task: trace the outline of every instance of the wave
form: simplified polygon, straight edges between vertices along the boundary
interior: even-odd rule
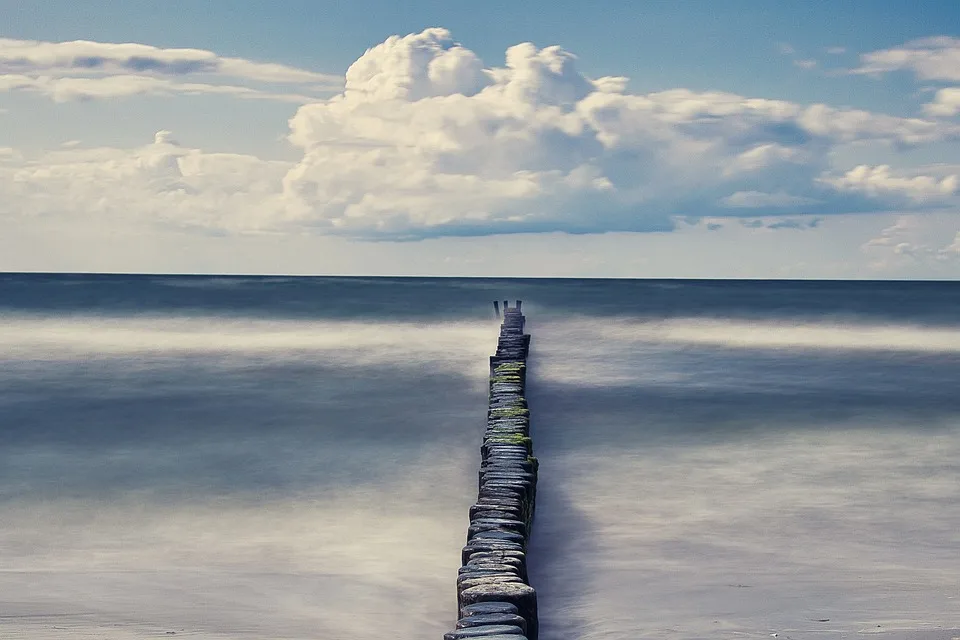
[[[497,326],[491,322],[444,322],[430,323],[240,319],[216,316],[164,316],[118,317],[86,315],[57,318],[46,316],[0,316],[0,360],[61,360],[127,356],[211,354],[284,358],[304,354],[335,359],[343,364],[356,363],[366,365],[380,363],[397,365],[435,362],[438,366],[466,367],[470,372],[487,370],[486,359],[496,339]]]
[[[749,321],[725,319],[678,318],[677,319],[644,321],[631,319],[611,319],[605,322],[594,319],[575,319],[552,323],[551,330],[567,334],[566,339],[579,341],[610,342],[625,346],[636,343],[713,346],[746,349],[797,349],[937,352],[960,353],[960,329],[955,327],[900,324],[845,323],[841,322]]]

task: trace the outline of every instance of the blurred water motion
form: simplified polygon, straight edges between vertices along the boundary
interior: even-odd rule
[[[531,560],[532,581],[540,594],[541,637],[547,640],[730,637],[838,638],[859,632],[936,636],[960,625],[959,515],[954,504],[960,488],[960,333],[956,324],[960,288],[949,283],[801,283],[33,276],[5,275],[0,284],[0,628],[2,637],[127,639],[177,635],[201,638],[439,638],[455,618],[454,583],[475,476],[486,401],[487,357],[495,345],[497,327],[490,300],[522,298],[532,335],[530,398],[541,478]]]

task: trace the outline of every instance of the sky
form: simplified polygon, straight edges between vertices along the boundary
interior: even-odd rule
[[[954,1],[845,3],[748,1],[464,2],[450,0],[282,1],[0,0],[0,271],[585,277],[814,278],[957,278],[960,274],[960,5]]]

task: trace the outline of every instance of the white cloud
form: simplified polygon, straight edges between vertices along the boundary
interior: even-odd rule
[[[339,84],[340,78],[274,63],[262,63],[240,58],[222,57],[210,51],[198,49],[165,49],[142,44],[128,43],[121,44],[86,41],[52,42],[0,38],[0,70],[4,73],[45,73],[49,74],[104,71],[122,74],[150,74],[177,76],[200,74],[215,74],[265,82]]]
[[[818,64],[817,60],[813,59],[798,59],[793,61],[794,65],[802,69],[808,70],[816,68]]]
[[[835,142],[854,142],[879,141],[906,146],[925,144],[946,140],[960,139],[960,127],[918,118],[904,118],[868,112],[863,110],[837,109],[821,104],[816,104],[805,109],[798,119],[801,126],[812,134],[831,139]]]
[[[126,97],[140,95],[199,95],[204,94],[225,95],[247,99],[257,99],[276,100],[301,104],[313,101],[317,97],[288,93],[268,92],[246,87],[232,85],[182,82],[152,76],[132,75],[118,75],[99,77],[68,77],[30,76],[19,74],[0,75],[0,91],[21,91],[39,94],[51,98],[57,102]]]
[[[240,58],[222,57],[210,51],[197,49],[166,49],[135,43],[120,44],[85,41],[51,42],[5,39],[0,38],[0,91],[20,90],[36,93],[61,101],[120,97],[149,94],[222,94],[245,98],[283,100],[302,103],[317,99],[293,92],[237,86],[235,82],[299,85],[300,91],[335,91],[342,86],[342,78],[278,64],[257,62]],[[234,79],[234,84],[221,82],[225,77]],[[204,82],[189,81],[190,78],[204,78]]]
[[[846,48],[841,46],[832,46],[825,49],[826,53],[833,55],[841,55],[846,53]]]
[[[871,166],[861,165],[848,171],[841,176],[824,176],[819,180],[841,191],[857,192],[876,198],[895,197],[917,204],[934,203],[947,201],[958,192],[958,174],[950,174],[940,177],[929,175],[896,175],[888,165]]]
[[[207,153],[179,146],[168,131],[160,131],[152,144],[133,150],[105,148],[67,148],[48,152],[39,158],[0,165],[0,216],[11,218],[59,215],[87,219],[92,224],[110,224],[114,221],[131,219],[216,230],[256,231],[267,220],[273,229],[282,223],[283,208],[280,202],[280,182],[289,164],[265,161],[246,155]]]
[[[7,163],[0,172],[0,205],[7,215],[77,215],[130,216],[221,231],[262,231],[292,228],[371,239],[409,239],[433,236],[552,231],[583,232],[669,230],[678,216],[729,216],[739,208],[753,216],[777,213],[794,206],[814,215],[883,207],[924,193],[927,183],[884,174],[830,176],[830,153],[845,145],[874,141],[902,147],[958,138],[960,127],[952,123],[712,92],[677,89],[647,94],[629,94],[623,77],[588,78],[577,70],[577,58],[559,47],[538,48],[526,42],[507,49],[503,67],[488,67],[441,28],[390,39],[368,50],[347,70],[341,94],[301,106],[289,122],[289,139],[303,154],[295,163],[269,162],[249,156],[208,153],[174,144],[165,135],[139,149],[65,149],[28,161]],[[178,78],[210,58],[189,50],[156,50],[163,74],[117,74],[115,91],[133,91],[138,82],[157,83],[142,91],[162,91],[163,83],[190,85]],[[81,84],[57,84],[37,88],[72,99],[95,90]],[[30,64],[61,64],[60,59],[47,53]],[[115,68],[132,59],[118,54],[109,59]],[[935,188],[948,195],[942,179]]]
[[[945,215],[920,215],[912,214],[899,216],[893,225],[886,227],[875,237],[862,245],[863,251],[875,259],[874,267],[889,270],[909,264],[923,264],[937,268],[960,261],[960,225],[955,216]]]
[[[508,49],[506,67],[485,69],[444,30],[436,29],[391,40],[368,51],[348,72],[344,95],[302,107],[291,121],[291,141],[304,149],[304,158],[287,177],[286,187],[303,219],[319,218],[333,230],[360,235],[421,235],[532,230],[643,230],[670,227],[669,216],[701,212],[732,192],[794,192],[801,203],[819,202],[824,185],[814,180],[827,166],[827,153],[838,144],[871,141],[910,146],[957,137],[960,128],[941,122],[740,96],[735,94],[678,89],[643,95],[625,94],[622,79],[588,79],[576,70],[576,59],[556,46],[539,50],[527,43]],[[463,83],[437,82],[431,73],[439,65],[463,68]]]
[[[473,95],[492,82],[479,59],[473,52],[451,41],[449,33],[444,29],[430,28],[419,34],[411,34],[404,37],[392,36],[382,43],[368,50],[347,70],[345,92],[351,98],[368,101],[395,100],[415,101],[423,98],[456,94]]]
[[[900,238],[903,234],[910,233],[917,225],[917,219],[913,216],[902,216],[897,219],[894,225],[884,228],[878,236],[869,240],[863,247],[886,246],[894,246],[900,242]]]
[[[924,111],[927,115],[936,117],[941,116],[950,117],[960,113],[960,88],[953,87],[949,88],[944,88],[937,91],[934,101],[924,106]]]
[[[960,38],[945,36],[937,36],[910,41],[899,47],[875,51],[861,55],[861,66],[852,71],[856,73],[875,75],[900,70],[912,71],[918,78],[925,80],[960,81]]]

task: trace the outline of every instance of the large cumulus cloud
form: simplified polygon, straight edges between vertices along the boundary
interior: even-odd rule
[[[883,210],[901,202],[949,204],[956,201],[956,176],[925,177],[921,169],[904,179],[885,169],[832,168],[829,159],[834,150],[870,143],[902,148],[960,138],[960,127],[948,121],[897,117],[863,111],[682,89],[646,94],[628,93],[624,77],[589,78],[578,69],[578,58],[560,48],[519,44],[507,50],[503,66],[489,67],[442,28],[394,37],[368,50],[346,72],[344,90],[332,98],[303,105],[290,120],[289,141],[303,152],[298,162],[282,163],[189,150],[162,139],[144,148],[105,159],[78,155],[46,159],[18,170],[16,198],[26,210],[42,214],[69,196],[72,208],[92,200],[97,207],[140,212],[172,221],[229,230],[301,229],[368,239],[415,239],[433,236],[548,231],[585,232],[670,230],[678,217],[794,215]]]
[[[720,92],[698,93],[682,89],[643,95],[626,93],[624,78],[589,79],[577,70],[577,58],[557,46],[540,49],[528,43],[509,48],[504,67],[485,69],[473,53],[454,42],[445,29],[432,29],[391,39],[369,50],[347,71],[345,92],[331,100],[303,106],[291,121],[290,140],[304,150],[304,157],[285,178],[285,192],[300,217],[340,233],[394,237],[543,230],[584,231],[668,229],[674,215],[730,214],[745,193],[755,194],[749,201],[754,214],[870,209],[872,192],[841,189],[821,175],[828,171],[827,155],[835,146],[875,140],[902,147],[957,137],[957,128],[933,121],[738,96]]]

